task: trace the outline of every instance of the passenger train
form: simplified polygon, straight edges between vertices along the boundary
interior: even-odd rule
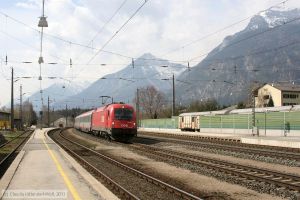
[[[119,103],[113,103],[115,104],[110,104],[84,113],[76,117],[75,120],[74,128],[84,132],[92,133],[95,135],[103,136],[107,138],[119,141],[128,141],[137,135],[136,115],[134,109],[131,105],[127,104]]]

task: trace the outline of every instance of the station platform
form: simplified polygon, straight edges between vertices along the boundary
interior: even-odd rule
[[[4,175],[1,179],[0,183],[1,199],[7,200],[10,199],[53,199],[57,200],[74,199],[78,200],[81,199],[119,199],[107,189],[83,168],[70,156],[47,136],[47,132],[51,129],[45,129],[41,130],[37,129],[35,131]]]
[[[293,148],[299,148],[300,150],[300,136],[298,137],[291,137],[293,136],[287,137],[282,136],[280,137],[275,137],[271,136],[267,137],[266,136],[262,136],[256,137],[258,136],[253,136],[251,137],[242,137],[241,140],[242,143],[253,144],[264,145],[271,146],[275,146]]]
[[[231,139],[239,140],[242,142],[240,143],[256,144],[261,145],[276,146],[292,148],[300,148],[300,135],[299,133],[299,137],[295,136],[252,136],[252,134],[225,133],[199,132],[192,132],[182,131],[179,129],[168,129],[148,128],[140,128],[137,130],[144,132],[150,132],[161,133],[172,134],[197,136],[208,137],[218,138]]]
[[[221,133],[203,132],[196,132],[186,131],[182,131],[179,129],[167,129],[149,128],[139,128],[138,131],[145,132],[152,132],[159,133],[174,134],[183,135],[198,136],[209,137],[222,138],[239,140],[241,138],[245,136],[245,134],[239,134]]]

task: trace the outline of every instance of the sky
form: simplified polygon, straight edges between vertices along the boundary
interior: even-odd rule
[[[80,85],[95,81],[103,76],[117,71],[131,63],[131,58],[137,58],[145,53],[151,53],[157,57],[186,65],[189,59],[207,53],[221,43],[224,37],[231,35],[245,28],[250,18],[215,34],[211,34],[229,25],[252,16],[265,9],[284,1],[281,0],[148,0],[132,19],[117,33],[119,29],[134,13],[144,2],[144,0],[45,0],[45,13],[49,26],[44,31],[42,55],[45,63],[41,65],[43,79],[41,83],[38,81],[39,71],[38,59],[40,55],[40,29],[37,25],[39,18],[42,14],[42,0],[0,0],[0,59],[1,63],[0,74],[0,108],[10,102],[10,85],[11,67],[14,67],[15,77],[24,76],[35,77],[30,79],[21,79],[15,82],[15,99],[19,94],[19,87],[21,83],[26,97],[55,83]],[[279,9],[284,9],[300,8],[300,0],[290,0],[283,4],[280,4]],[[203,57],[190,63],[191,67],[200,62]],[[48,79],[44,77],[60,77],[63,79]],[[106,52],[97,53],[102,47]],[[123,56],[107,53],[107,51],[123,55]],[[6,55],[9,60],[6,65]],[[71,58],[73,66],[69,65]],[[28,64],[22,62],[33,62]],[[46,63],[57,63],[51,65]]]

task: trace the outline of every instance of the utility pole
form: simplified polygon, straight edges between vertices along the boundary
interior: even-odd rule
[[[66,123],[65,127],[67,127],[68,122],[67,121],[68,115],[67,111],[68,111],[67,103],[66,105]]]
[[[20,121],[21,127],[20,127],[22,131],[23,129],[23,118],[22,105],[23,101],[22,103],[22,95],[23,97],[22,89],[22,85],[20,85]]]
[[[255,125],[256,127],[255,120],[256,120],[255,117],[255,96],[254,91],[255,93],[255,88],[253,88],[252,93],[252,133],[253,137],[256,133],[255,132],[256,128]]]
[[[48,122],[47,124],[49,128],[50,126],[50,108],[49,103],[50,105],[49,95],[48,98],[48,105],[47,109],[48,107],[47,112],[48,110],[47,114]]]
[[[12,66],[11,77],[11,117],[10,121],[11,125],[11,129],[13,132],[14,128],[14,70]]]
[[[139,127],[139,117],[140,113],[139,106],[139,90],[137,87],[136,101],[136,119],[137,127]]]
[[[174,75],[173,73],[172,80],[172,87],[173,85],[172,90],[172,97],[173,95],[172,102],[172,116],[176,115],[175,114],[175,80]]]
[[[52,110],[53,121],[52,125],[54,128],[54,106]]]

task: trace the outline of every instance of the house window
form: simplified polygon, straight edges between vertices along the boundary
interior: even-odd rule
[[[299,94],[283,94],[283,98],[287,98],[294,99],[299,98]]]
[[[195,117],[192,117],[192,122],[195,122]]]
[[[293,105],[291,106],[296,105],[298,104],[294,103],[283,103],[283,106],[288,106]]]

